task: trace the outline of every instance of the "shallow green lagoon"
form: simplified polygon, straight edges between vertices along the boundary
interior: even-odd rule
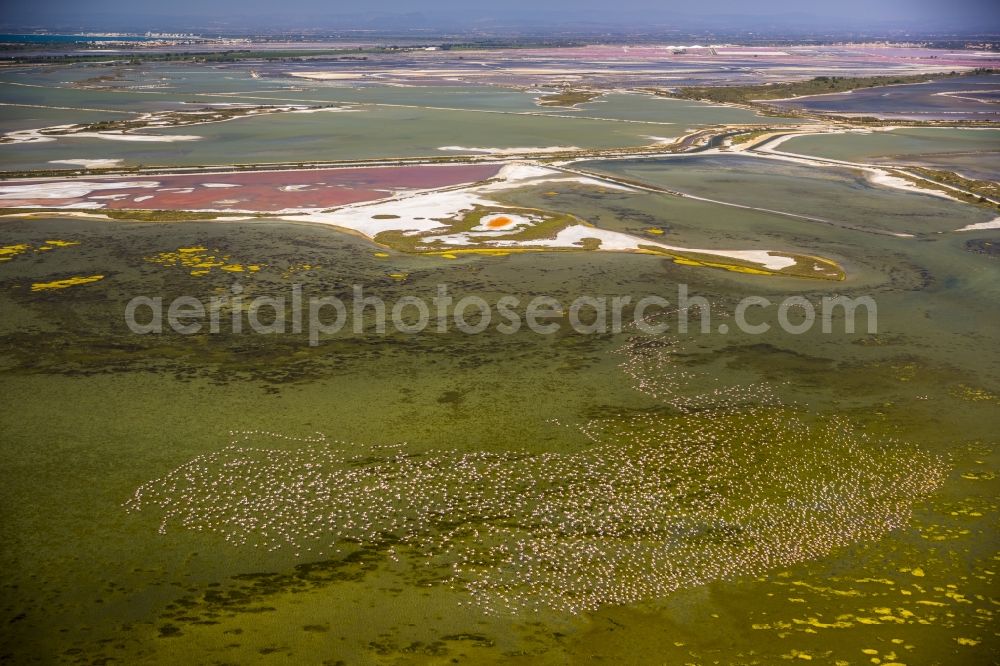
[[[240,163],[339,160],[402,157],[436,157],[479,153],[467,149],[491,149],[572,146],[583,148],[603,148],[647,145],[661,128],[655,124],[619,123],[582,118],[569,120],[538,115],[497,114],[388,107],[365,107],[357,111],[259,116],[220,123],[172,128],[149,133],[165,135],[200,136],[200,140],[159,143],[69,137],[55,142],[0,145],[0,167],[7,169],[36,169],[54,159],[75,158],[120,158],[128,165],[204,165],[229,163],[236,154]],[[461,150],[440,150],[455,146]]]
[[[287,91],[279,90],[260,93],[261,97],[315,100],[319,102],[336,102],[366,104],[408,105],[424,107],[468,109],[472,110],[506,112],[545,112],[535,102],[538,93],[498,87],[438,86],[424,86],[404,87],[351,82],[319,81],[297,78],[272,78],[271,82],[290,87]]]
[[[639,121],[655,121],[673,124],[677,133],[683,133],[687,128],[718,124],[759,124],[778,125],[790,123],[801,123],[802,119],[764,116],[743,108],[715,105],[689,100],[658,97],[650,95],[628,94],[608,94],[593,102],[581,105],[580,115]]]
[[[956,171],[969,177],[993,180],[1000,179],[1000,130],[988,129],[932,128],[901,128],[890,131],[867,134],[798,136],[781,144],[781,151],[843,160],[914,164]]]
[[[6,77],[0,84],[3,101],[13,103],[75,108],[133,112],[145,112],[163,108],[164,104],[176,106],[176,96],[169,99],[162,93],[156,93],[132,91],[108,91],[88,89],[81,89],[56,85],[42,85],[36,82],[19,81],[16,77]]]
[[[5,71],[3,80],[58,89],[123,95],[138,94],[166,97],[171,95],[175,98],[180,94],[215,93],[250,93],[275,89],[275,80],[253,78],[251,74],[252,65],[229,67],[218,65],[179,63],[146,63],[138,65],[111,63],[80,64],[48,68],[15,68]]]
[[[841,283],[747,275],[681,266],[655,256],[567,252],[453,259],[397,254],[326,227],[278,222],[154,223],[8,218],[0,224],[0,372],[0,482],[1,660],[17,663],[359,663],[363,664],[644,662],[699,663],[985,663],[996,653],[997,408],[1000,404],[1000,278],[993,231],[950,233],[956,227],[990,218],[981,209],[868,186],[854,173],[734,157],[689,157],[667,160],[587,163],[594,169],[745,206],[827,217],[838,225],[651,192],[612,192],[556,182],[504,193],[507,203],[573,214],[592,224],[687,247],[785,250],[833,258],[849,275]],[[676,298],[679,283],[711,303],[710,335],[573,334],[564,323],[555,335],[341,333],[311,348],[304,334],[132,335],[122,322],[125,304],[136,295],[209,298],[243,286],[245,297],[286,296],[299,283],[307,295],[349,297],[354,283],[392,303],[405,295],[431,298],[443,282],[453,297],[552,296],[566,304],[578,295]],[[6,169],[64,158],[121,157],[129,163],[158,164],[439,155],[438,146],[631,145],[669,134],[662,125],[371,106],[364,112],[274,116],[175,130],[207,137],[200,142],[144,145],[80,139],[0,148]],[[878,332],[823,332],[740,334],[731,315],[739,299],[870,295],[878,304]],[[5,87],[20,100],[138,110],[170,98],[169,94]],[[272,80],[246,84],[237,72],[164,67],[158,72],[180,91],[224,90],[280,96]],[[153,258],[195,246],[262,269],[257,273],[192,272]],[[356,93],[365,102],[395,99],[420,107],[422,91],[373,88]],[[614,95],[576,115],[630,114],[632,96]],[[502,91],[482,96],[481,108],[519,108],[529,95]],[[675,103],[643,97],[633,113],[647,121]],[[86,275],[100,280],[63,289],[32,291],[33,285]],[[471,107],[479,93],[461,88],[448,103]],[[42,76],[48,85],[83,75],[54,70]],[[333,86],[315,86],[332,100],[355,93]],[[959,132],[951,150],[977,151]]]
[[[66,137],[55,142],[0,145],[0,168],[10,170],[51,168],[53,159],[121,159],[125,166],[225,164],[236,154],[242,163],[358,159],[378,157],[432,157],[478,153],[467,150],[439,150],[445,147],[497,149],[566,146],[585,148],[610,148],[647,145],[667,137],[677,137],[695,127],[725,123],[784,123],[791,119],[765,118],[747,110],[636,94],[609,94],[578,109],[539,107],[534,101],[540,93],[495,87],[404,87],[318,82],[288,77],[250,78],[250,66],[206,68],[173,63],[120,68],[83,65],[41,73],[15,70],[5,74],[0,84],[4,102],[51,107],[30,114],[25,107],[0,107],[0,123],[6,131],[80,122],[128,118],[124,113],[188,110],[204,104],[355,104],[353,113],[282,114],[147,132],[200,136],[200,140],[166,143]],[[119,78],[100,83],[101,89],[72,87],[102,76]]]
[[[68,124],[76,122],[95,122],[108,119],[114,114],[95,112],[76,111],[18,106],[0,106],[0,132],[35,129],[62,124]]]
[[[520,204],[565,208],[604,226],[638,232],[659,222],[674,240],[739,246],[759,235],[766,246],[784,242],[846,260],[851,278],[843,284],[771,279],[677,266],[655,257],[566,253],[454,260],[394,255],[378,259],[372,245],[325,228],[268,223],[152,224],[7,219],[0,226],[0,245],[27,243],[32,249],[0,265],[0,296],[3,300],[3,475],[5,602],[3,653],[21,661],[116,659],[157,663],[210,659],[241,662],[280,657],[303,663],[431,663],[438,661],[561,663],[599,656],[619,662],[637,661],[654,651],[671,660],[771,663],[802,652],[818,660],[867,661],[870,650],[903,663],[977,662],[993,648],[991,514],[996,511],[995,438],[998,270],[994,259],[965,250],[963,235],[908,242],[831,226],[807,226],[747,210],[722,218],[713,205],[650,195],[601,194],[568,186],[556,193],[527,190],[510,195]],[[446,583],[448,560],[429,567],[418,549],[386,543],[355,546],[317,558],[229,545],[218,531],[193,532],[174,522],[161,535],[156,507],[129,514],[123,505],[136,489],[200,455],[219,453],[233,430],[263,430],[302,438],[321,431],[356,459],[357,475],[377,464],[390,471],[399,452],[429,461],[475,453],[545,455],[547,460],[582,460],[599,445],[615,448],[609,471],[644,463],[631,445],[672,431],[699,442],[702,416],[680,414],[648,391],[662,387],[689,396],[760,382],[768,383],[788,414],[814,427],[844,417],[891,453],[878,463],[887,481],[930,455],[946,479],[926,498],[903,498],[904,525],[805,562],[728,576],[659,596],[573,615],[547,606],[486,612],[461,585]],[[579,294],[674,296],[681,281],[728,313],[739,296],[872,294],[880,305],[878,335],[718,335],[682,337],[669,364],[654,352],[623,368],[625,336],[501,335],[343,336],[311,349],[302,336],[131,336],[120,321],[124,302],[134,294],[209,295],[229,288],[238,279],[249,295],[282,294],[296,281],[310,293],[343,294],[357,282],[390,301],[405,294],[431,295],[440,281],[462,294],[574,297]],[[800,453],[828,450],[835,467],[850,469],[863,449],[756,439],[749,433],[763,414],[763,393],[738,389],[742,406],[713,421],[733,446],[729,466],[755,447],[806,446]],[[224,251],[240,261],[268,264],[258,275],[192,277],[186,270],[150,263],[146,257],[197,245]],[[817,467],[783,491],[780,473],[754,491],[788,502],[825,473]],[[28,285],[70,275],[105,274],[96,284],[33,295]],[[542,463],[526,459],[478,490],[487,498],[502,489],[501,479],[529,477]],[[263,437],[253,443],[291,453],[310,444]],[[36,253],[52,237],[81,244]],[[453,534],[449,542],[459,555],[475,543]],[[722,449],[704,458],[707,465],[727,460]],[[619,580],[634,575],[626,558]]]
[[[924,234],[953,231],[967,225],[991,220],[996,216],[987,208],[980,209],[931,195],[915,194],[869,183],[860,170],[845,168],[818,169],[805,165],[751,157],[719,155],[715,156],[683,156],[652,160],[624,160],[580,164],[584,168],[590,168],[696,196],[774,211],[781,211],[815,218],[826,222],[799,220],[802,225],[830,224],[877,232]],[[727,218],[735,213],[719,213]]]

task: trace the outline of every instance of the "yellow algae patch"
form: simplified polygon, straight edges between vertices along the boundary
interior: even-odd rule
[[[453,260],[458,258],[455,254],[451,253],[443,253],[439,255],[441,258]]]
[[[646,233],[656,235],[662,235],[665,233],[662,229],[656,228],[647,228],[645,231]]]
[[[408,276],[408,274],[404,273],[390,273],[388,276],[393,279],[403,281],[401,280],[405,280]]]
[[[282,272],[282,278],[288,278],[302,271],[310,271],[321,267],[317,264],[305,263],[293,264]],[[249,272],[258,272],[263,265],[251,264],[246,267]]]
[[[387,258],[391,255],[385,252],[375,252],[372,256],[379,258]]]
[[[754,268],[738,264],[693,259],[689,257],[671,253],[666,251],[650,249],[648,246],[644,246],[634,252],[641,254],[649,254],[668,257],[673,263],[684,266],[717,268],[733,272],[758,275],[775,275],[779,272],[764,269]]]
[[[996,475],[994,473],[987,471],[976,471],[972,472],[966,472],[961,474],[961,478],[968,480],[990,480],[994,479]]]
[[[957,528],[940,525],[930,525],[921,530],[921,537],[931,541],[941,541],[957,539],[969,534],[970,530],[962,528]]]
[[[952,390],[952,394],[964,400],[976,402],[989,401],[1000,401],[1000,397],[985,389],[969,386],[961,383],[958,388]]]
[[[791,620],[796,624],[803,624],[818,628],[848,628],[854,625],[850,622],[838,620],[832,623],[823,623],[818,618],[810,617],[805,620],[795,619]]]
[[[14,245],[9,245],[0,247],[0,262],[4,261],[8,261],[30,249],[30,245],[26,244],[16,244]]]
[[[860,591],[852,589],[848,590],[841,590],[828,587],[816,586],[803,581],[792,581],[792,585],[804,587],[811,590],[822,593],[832,594],[836,596],[845,596],[852,597],[863,595]]]
[[[924,577],[925,575],[924,571],[922,570],[923,569],[918,567],[911,570],[911,575],[918,577]]]
[[[955,639],[960,645],[969,646],[974,646],[979,644],[981,642],[978,640],[968,638],[959,637]]]
[[[32,292],[63,289],[74,286],[96,282],[103,279],[105,275],[95,275],[91,276],[79,276],[50,282],[40,283],[33,283],[31,287]]]
[[[262,268],[263,264],[252,264],[246,265],[239,263],[231,262],[228,255],[217,256],[214,252],[203,246],[196,246],[192,247],[180,248],[175,252],[165,252],[149,257],[145,260],[163,266],[187,268],[192,276],[200,276],[207,275],[214,269],[232,273],[257,272]]]
[[[790,653],[786,655],[781,656],[785,659],[791,659],[812,660],[813,656],[809,652],[801,651],[796,649],[792,649]]]
[[[879,623],[884,622],[892,622],[898,624],[906,624],[906,620],[892,615],[891,611],[887,614],[882,614],[878,616]]]
[[[855,582],[860,583],[879,583],[887,585],[895,585],[895,582],[889,579],[867,578],[861,579],[855,579]]]
[[[0,262],[8,261],[31,250],[32,246],[26,243],[20,243],[18,244],[0,246]],[[35,248],[35,252],[46,252],[58,248],[75,246],[80,244],[79,241],[46,240],[44,245],[39,246]]]
[[[891,369],[896,372],[896,379],[901,382],[911,382],[916,376],[918,371],[918,367],[916,363],[910,362],[890,365]]]

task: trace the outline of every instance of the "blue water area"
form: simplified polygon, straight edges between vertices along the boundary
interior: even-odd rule
[[[137,42],[148,41],[153,38],[141,36],[102,36],[80,35],[48,34],[0,34],[0,43],[22,43],[29,44],[52,43],[81,43],[111,41],[132,41]]]

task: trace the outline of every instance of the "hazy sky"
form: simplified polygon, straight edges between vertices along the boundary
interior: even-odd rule
[[[848,27],[948,29],[957,27],[994,31],[1000,23],[1000,3],[992,0],[767,0],[753,2],[738,0],[703,0],[678,2],[671,0],[509,0],[486,2],[471,0],[429,0],[422,2],[399,0],[370,0],[348,2],[330,0],[171,0],[151,2],[135,0],[0,0],[0,21],[5,25],[31,25],[54,28],[82,22],[106,24],[109,31],[125,24],[153,28],[184,23],[240,27],[297,27],[301,29],[340,29],[371,26],[385,20],[397,27],[453,27],[499,24],[524,25],[549,25],[589,23],[613,26],[703,28],[725,21],[728,25],[743,18],[754,24],[818,29]]]

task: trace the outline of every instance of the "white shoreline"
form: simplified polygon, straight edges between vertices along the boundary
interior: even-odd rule
[[[50,160],[49,163],[54,164],[66,164],[76,166],[81,166],[85,168],[105,168],[117,166],[124,160],[120,158],[98,158],[92,159],[80,158],[78,159],[70,159]]]
[[[957,232],[961,232],[979,230],[1000,229],[1000,216],[990,221],[965,225],[967,226],[954,230]]]

